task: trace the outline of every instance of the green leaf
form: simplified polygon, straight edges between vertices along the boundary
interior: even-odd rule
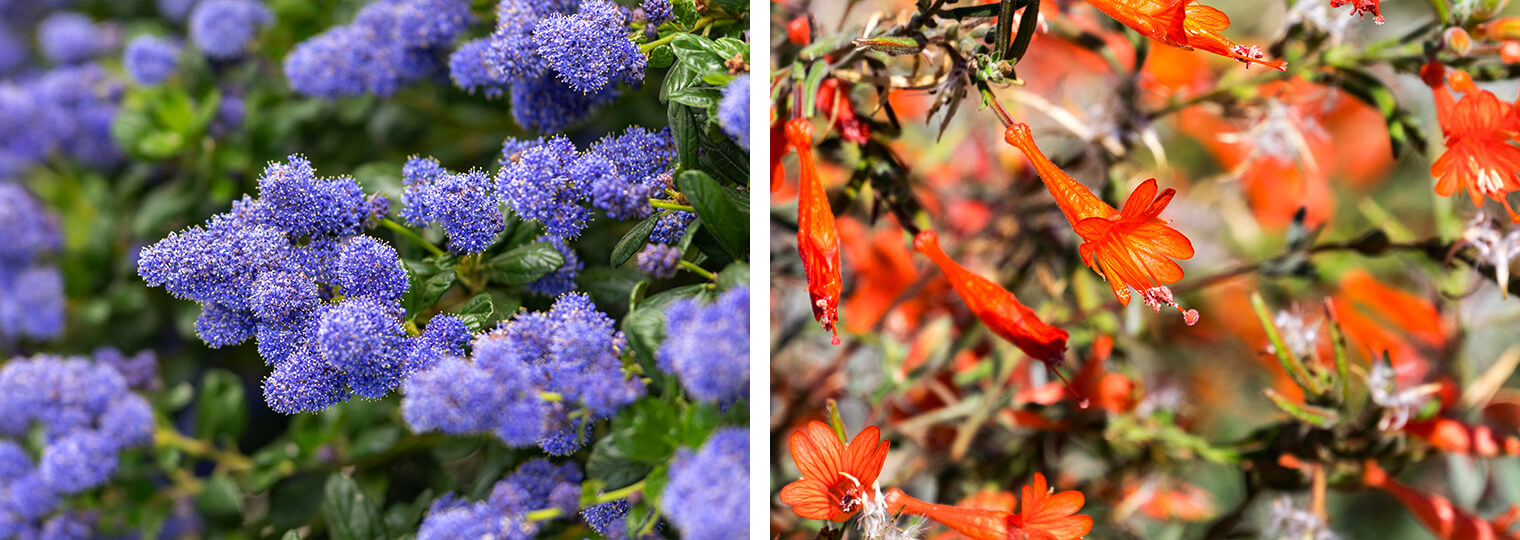
[[[681,64],[687,66],[698,77],[708,73],[726,72],[727,68],[724,64],[726,59],[716,50],[717,45],[714,41],[694,34],[680,33],[675,35],[670,45],[673,53]]]
[[[629,459],[619,448],[611,437],[604,437],[596,443],[586,465],[587,475],[592,479],[604,482],[604,490],[614,490],[629,486],[642,479],[650,472],[652,466]]]
[[[653,68],[665,68],[670,66],[675,62],[676,58],[671,50],[670,46],[660,46],[651,51],[648,61],[648,67]]]
[[[1039,26],[1039,20],[1040,0],[1025,0],[1023,10],[1017,35],[1013,41],[1007,48],[1002,50],[1001,59],[1017,62],[1025,55]]]
[[[727,290],[736,287],[747,287],[750,278],[749,265],[743,261],[730,264],[718,273],[717,286],[719,290]]]
[[[692,108],[678,103],[673,103],[668,107],[667,115],[677,152],[676,167],[680,169],[689,169],[694,168],[698,160],[699,136],[699,127]]]
[[[237,483],[223,472],[218,472],[207,479],[201,492],[196,499],[196,505],[202,514],[216,519],[236,520],[241,514],[241,507],[242,495]]]
[[[494,310],[493,302],[489,293],[480,293],[466,301],[459,309],[455,315],[473,330],[482,330],[491,320]]]
[[[1251,304],[1259,322],[1263,327],[1275,351],[1277,357],[1285,372],[1310,396],[1320,396],[1324,394],[1325,389],[1321,387],[1319,379],[1311,373],[1299,357],[1288,348],[1260,294],[1253,292],[1251,296]]]
[[[664,340],[665,309],[670,303],[678,299],[697,296],[707,291],[706,286],[698,284],[668,290],[646,298],[622,320],[621,328],[640,362],[646,370],[653,370],[655,364],[654,355],[659,345]]]
[[[161,160],[175,155],[183,149],[185,141],[183,134],[170,131],[151,131],[135,142],[136,154],[150,160]]]
[[[715,406],[701,403],[695,403],[687,408],[680,421],[679,446],[694,448],[701,447],[718,427],[719,413]]]
[[[671,403],[652,397],[645,397],[619,412],[612,424],[614,442],[621,454],[634,461],[652,465],[664,462],[673,454],[677,446],[678,417]]]
[[[488,264],[489,276],[492,280],[514,285],[523,285],[531,283],[563,266],[566,258],[552,244],[545,242],[536,242],[520,246],[492,258]]]
[[[1298,420],[1323,429],[1333,428],[1339,422],[1340,416],[1338,412],[1332,409],[1303,404],[1295,403],[1271,389],[1266,389],[1263,394],[1280,409]]]
[[[166,86],[163,91],[157,93],[151,104],[150,109],[157,125],[165,129],[178,134],[186,134],[194,124],[196,116],[194,107],[188,95],[176,87]]]
[[[224,369],[214,368],[207,372],[202,380],[197,409],[196,432],[197,438],[212,441],[223,439],[235,439],[242,434],[247,422],[248,405],[245,401],[244,389],[238,376]]]
[[[693,85],[700,80],[701,76],[684,64],[677,63],[671,66],[666,75],[665,80],[661,87],[660,98],[661,102],[667,102],[670,94]]]
[[[440,272],[423,282],[418,295],[417,305],[419,310],[435,304],[452,285],[456,281],[457,273],[453,272]]]
[[[621,266],[639,252],[647,242],[648,237],[659,220],[662,213],[656,213],[638,223],[621,238],[614,247],[611,256],[610,266]]]
[[[702,136],[699,140],[701,150],[698,161],[698,168],[712,174],[718,179],[729,184],[739,186],[749,186],[749,153],[727,136],[713,134],[717,136]]]
[[[281,540],[300,540],[298,533],[294,530],[287,530],[282,536]]]
[[[736,260],[744,259],[748,251],[748,199],[741,201],[739,196],[723,187],[704,172],[689,169],[677,177],[677,186],[690,202],[706,226],[706,230],[711,231],[727,252]]]
[[[335,474],[328,477],[324,490],[324,498],[322,504],[322,511],[333,537],[339,540],[359,540],[386,538],[386,533],[376,504],[363,493],[353,479],[342,474]]]
[[[809,67],[801,89],[803,101],[802,105],[803,117],[809,117],[814,116],[816,112],[816,97],[819,89],[828,72],[828,62],[821,59],[813,62]]]
[[[668,97],[671,102],[683,104],[694,108],[710,110],[718,106],[723,97],[722,89],[709,87],[689,87],[671,93]]]
[[[994,36],[994,46],[991,52],[997,60],[1004,59],[1003,53],[1009,49],[1010,41],[1013,35],[1013,23],[1017,0],[1000,0]]]

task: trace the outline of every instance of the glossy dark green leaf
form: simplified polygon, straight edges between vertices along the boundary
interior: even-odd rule
[[[329,476],[324,488],[322,511],[333,537],[338,540],[364,540],[386,538],[386,533],[378,509],[378,505],[364,494],[352,478],[342,474],[334,474]]]
[[[678,103],[700,109],[712,109],[718,106],[722,99],[722,89],[710,87],[690,87],[671,93],[668,97],[671,102]]]
[[[242,434],[247,422],[247,412],[248,406],[240,379],[236,374],[219,368],[213,368],[204,374],[198,399],[196,423],[196,437],[205,440],[228,440],[235,439]]]
[[[493,301],[489,293],[480,293],[466,301],[454,314],[473,330],[482,330],[491,322],[494,311]]]
[[[700,126],[696,119],[694,110],[690,107],[673,102],[668,108],[667,115],[677,152],[677,159],[676,164],[679,169],[687,169],[694,168],[697,162],[699,150]]]
[[[661,213],[656,213],[638,223],[619,240],[612,251],[610,262],[612,266],[620,266],[629,260],[641,250],[647,242],[648,237],[660,218]]]
[[[621,328],[627,338],[632,349],[642,365],[648,370],[652,370],[655,364],[654,357],[657,348],[664,338],[665,308],[674,300],[698,296],[708,289],[703,285],[690,285],[672,289],[647,297],[632,311],[623,320]]]
[[[196,508],[204,515],[211,518],[223,520],[236,520],[241,514],[242,493],[237,483],[224,473],[217,473],[206,479],[202,491],[196,498]]]
[[[725,291],[735,287],[744,287],[748,286],[750,277],[749,266],[746,262],[734,262],[718,272],[717,286],[719,290]]]
[[[698,161],[698,168],[709,173],[719,180],[730,185],[741,186],[749,186],[749,153],[728,137],[720,132],[710,130],[706,136],[702,136],[699,141],[701,149]]]
[[[616,490],[630,485],[644,478],[651,471],[651,466],[628,458],[615,443],[612,437],[605,437],[596,442],[586,465],[586,471],[589,478],[603,482],[605,490]]]
[[[744,259],[748,251],[748,202],[746,197],[741,202],[741,196],[725,188],[704,172],[690,170],[682,173],[677,177],[677,187],[688,199],[705,225],[704,230],[711,231],[727,252],[736,260]]]
[[[489,276],[492,281],[516,285],[528,284],[564,266],[565,258],[553,245],[546,242],[535,242],[517,247],[494,257],[488,262]]]
[[[725,60],[716,49],[717,44],[712,40],[693,34],[681,33],[675,35],[670,46],[679,63],[684,65],[691,69],[697,77],[707,73],[724,72],[728,69],[724,64]]]

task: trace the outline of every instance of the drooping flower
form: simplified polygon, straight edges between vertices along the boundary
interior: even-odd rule
[[[1051,492],[1042,473],[1035,473],[1032,485],[1022,487],[1022,512],[1016,514],[1000,509],[974,508],[928,503],[914,498],[894,488],[885,495],[890,512],[902,512],[925,516],[975,540],[1000,540],[1012,538],[1023,538],[1047,540],[1076,540],[1089,533],[1093,524],[1092,517],[1076,514],[1086,501],[1080,491]]]
[[[1199,3],[1195,0],[1086,0],[1093,6],[1145,36],[1168,45],[1189,50],[1195,49],[1235,59],[1248,64],[1254,63],[1285,71],[1286,62],[1263,60],[1264,54],[1259,47],[1238,45],[1219,33],[1230,26],[1229,17],[1219,10]]]
[[[867,427],[846,445],[827,424],[814,420],[804,428],[793,433],[788,441],[793,458],[803,477],[785,486],[780,493],[780,501],[793,507],[793,511],[802,518],[843,522],[881,495],[876,484],[890,446],[890,441],[880,441],[880,430],[874,426]]]
[[[1021,303],[1014,294],[987,279],[972,273],[949,257],[939,246],[937,232],[926,230],[918,234],[914,242],[915,248],[930,259],[938,266],[973,313],[996,334],[1013,343],[1027,354],[1049,365],[1058,365],[1064,357],[1068,335],[1066,331],[1046,324],[1030,309]]]
[[[836,327],[842,287],[839,238],[834,215],[831,209],[812,155],[812,126],[808,120],[799,118],[788,121],[785,134],[789,143],[798,152],[800,165],[800,190],[798,202],[798,246],[809,286],[809,294],[815,319],[828,331],[834,334],[833,344],[839,344]]]
[[[1514,144],[1520,117],[1516,117],[1514,105],[1497,98],[1493,93],[1478,88],[1467,74],[1459,71],[1450,76],[1449,89],[1445,85],[1434,88],[1437,114],[1447,149],[1432,165],[1431,174],[1440,179],[1434,189],[1439,196],[1452,196],[1461,186],[1465,188],[1476,207],[1481,207],[1485,197],[1493,199],[1503,205],[1513,222],[1520,223],[1520,217],[1506,199],[1507,194],[1520,189],[1520,180],[1515,176],[1520,169],[1520,148]],[[1450,90],[1465,94],[1459,99],[1454,98]]]
[[[1197,310],[1185,310],[1176,303],[1167,284],[1179,281],[1183,276],[1183,269],[1172,259],[1187,259],[1193,256],[1194,250],[1189,239],[1158,216],[1176,195],[1172,188],[1159,192],[1155,179],[1147,180],[1134,190],[1121,210],[1116,210],[1047,159],[1035,144],[1028,125],[1016,123],[1005,131],[1005,141],[1021,150],[1033,164],[1068,220],[1085,242],[1079,248],[1084,263],[1104,276],[1121,304],[1129,305],[1131,287],[1140,292],[1146,305],[1158,312],[1163,304],[1178,308],[1190,326],[1198,321]]]

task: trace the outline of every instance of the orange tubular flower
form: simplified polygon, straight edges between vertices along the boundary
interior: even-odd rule
[[[934,262],[946,276],[956,291],[973,313],[996,334],[1013,343],[1027,354],[1052,366],[1059,365],[1064,357],[1068,335],[1066,331],[1049,325],[1038,318],[1032,310],[1020,303],[1014,294],[988,280],[969,271],[947,256],[939,246],[937,233],[927,230],[919,233],[914,240],[915,248]]]
[[[846,446],[828,425],[817,421],[812,421],[804,428],[793,433],[789,441],[793,459],[804,477],[785,486],[780,493],[780,501],[791,506],[796,514],[802,518],[844,522],[879,495],[875,485],[890,447],[890,441],[880,441],[880,430],[874,426],[865,428]]]
[[[1465,187],[1476,208],[1481,206],[1485,196],[1501,203],[1509,214],[1513,222],[1520,223],[1520,217],[1505,198],[1508,193],[1520,189],[1516,174],[1520,169],[1520,147],[1513,145],[1520,123],[1514,105],[1504,102],[1490,92],[1477,88],[1468,75],[1458,70],[1450,78],[1450,88],[1466,95],[1456,100],[1445,85],[1434,88],[1437,113],[1447,149],[1432,166],[1431,175],[1440,178],[1434,190],[1440,196],[1452,196],[1459,187]]]
[[[1188,0],[1087,0],[1089,4],[1143,35],[1169,45],[1188,50],[1196,49],[1238,60],[1247,64],[1254,63],[1285,71],[1286,61],[1263,61],[1264,55],[1259,47],[1237,45],[1219,33],[1231,25],[1228,16],[1217,9]]]
[[[840,246],[836,222],[811,153],[812,127],[808,120],[800,118],[788,121],[786,125],[786,139],[799,155],[800,178],[798,208],[798,240],[799,254],[803,263],[815,318],[824,329],[834,334],[833,344],[840,344],[835,327],[842,290]]]
[[[1510,511],[1492,522],[1484,520],[1455,507],[1449,500],[1442,496],[1423,493],[1392,480],[1384,470],[1374,462],[1368,461],[1362,478],[1367,486],[1381,489],[1398,499],[1420,522],[1440,540],[1520,540],[1520,534],[1511,530],[1517,511],[1512,507]]]
[[[1029,126],[1016,123],[1005,131],[1005,140],[1022,151],[1032,163],[1068,220],[1083,239],[1080,253],[1085,264],[1104,276],[1121,304],[1129,305],[1131,287],[1140,292],[1146,305],[1158,312],[1163,304],[1178,308],[1188,325],[1196,324],[1199,316],[1197,310],[1185,310],[1176,303],[1167,284],[1179,281],[1184,275],[1182,269],[1173,259],[1187,259],[1193,256],[1194,250],[1189,239],[1158,216],[1176,195],[1171,187],[1157,194],[1158,187],[1154,179],[1147,180],[1134,190],[1121,210],[1114,209],[1047,159],[1034,143]]]
[[[1036,472],[1032,485],[1022,488],[1023,512],[1016,514],[1004,510],[932,504],[911,497],[897,489],[889,490],[885,496],[889,513],[901,512],[924,516],[974,540],[1002,540],[1018,538],[1045,540],[1076,540],[1089,533],[1093,524],[1092,517],[1076,514],[1086,501],[1081,491],[1069,491],[1052,494],[1043,475]]]

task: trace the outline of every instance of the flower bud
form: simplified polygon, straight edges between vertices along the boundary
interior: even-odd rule
[[[1446,30],[1443,36],[1443,42],[1448,49],[1460,56],[1464,56],[1471,50],[1472,44],[1472,39],[1467,31],[1459,27],[1453,27]]]

